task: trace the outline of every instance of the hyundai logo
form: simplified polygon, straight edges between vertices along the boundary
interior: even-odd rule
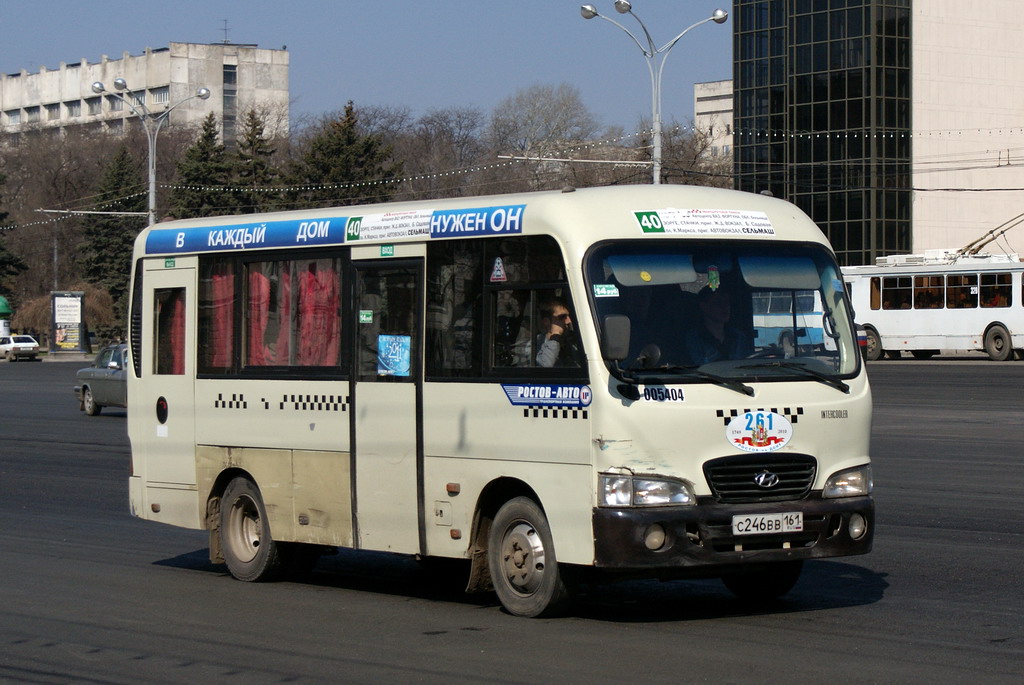
[[[765,470],[755,475],[753,479],[756,485],[762,488],[767,489],[773,488],[779,484],[780,480],[777,474],[774,473],[767,470]]]

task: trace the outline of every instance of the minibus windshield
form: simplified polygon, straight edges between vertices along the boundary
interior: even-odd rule
[[[856,374],[860,362],[850,308],[837,264],[825,248],[812,244],[741,241],[644,241],[605,242],[592,249],[585,262],[589,294],[602,341],[615,334],[619,354],[605,355],[618,377],[638,383],[802,380],[824,383],[844,392],[849,388],[838,379]]]

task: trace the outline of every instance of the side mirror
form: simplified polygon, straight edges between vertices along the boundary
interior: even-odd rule
[[[121,366],[119,362],[115,360],[111,360],[107,365],[109,369],[116,370],[120,370]]]
[[[618,362],[627,358],[629,351],[631,324],[628,316],[617,314],[604,317],[602,329],[601,347],[602,355],[605,360]]]

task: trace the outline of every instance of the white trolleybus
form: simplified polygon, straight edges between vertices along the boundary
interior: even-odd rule
[[[992,360],[1001,361],[1024,357],[1024,293],[1022,286],[1023,265],[1016,254],[962,254],[956,251],[934,250],[921,255],[902,255],[879,258],[876,265],[843,268],[858,322],[866,328],[868,360],[876,360],[887,354],[896,358],[908,349],[915,358],[927,359],[943,350],[984,350]]]
[[[805,560],[867,553],[872,546],[874,510],[869,449],[872,403],[841,272],[820,230],[792,204],[755,194],[682,186],[637,186],[364,206],[160,223],[142,231],[135,246],[130,329],[129,431],[132,448],[130,507],[136,517],[210,532],[210,557],[243,581],[267,580],[310,568],[322,552],[339,547],[466,561],[468,591],[495,591],[506,610],[520,616],[550,615],[563,608],[576,582],[626,577],[719,577],[740,597],[766,600],[790,590]],[[763,337],[753,327],[755,303],[767,297],[808,298],[828,344],[780,346],[782,321]]]

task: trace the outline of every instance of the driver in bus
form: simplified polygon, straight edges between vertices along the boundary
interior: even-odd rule
[[[715,361],[746,358],[753,353],[753,343],[751,335],[746,335],[734,325],[731,319],[731,294],[723,287],[713,288],[706,286],[698,293],[697,304],[700,320],[688,326],[684,338],[687,354],[692,364],[700,365]]]
[[[537,365],[541,367],[579,367],[580,352],[578,339],[571,315],[565,301],[559,298],[553,298],[541,304],[541,318],[546,324],[547,330],[539,336],[541,339],[536,357]]]

